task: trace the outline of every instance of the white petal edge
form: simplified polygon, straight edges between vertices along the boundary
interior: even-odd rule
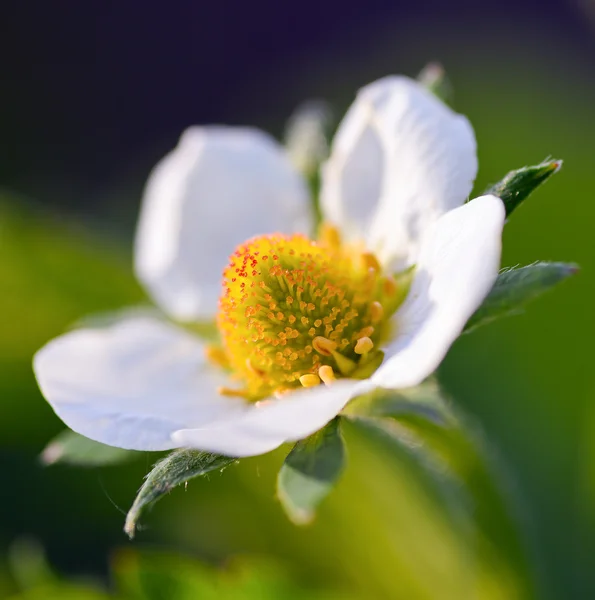
[[[188,128],[181,137],[178,146],[157,164],[150,175],[144,192],[135,243],[135,267],[137,275],[164,311],[175,318],[183,321],[211,318],[215,312],[221,289],[221,274],[236,246],[253,236],[271,233],[310,233],[313,225],[307,185],[291,164],[283,148],[268,135],[255,129],[213,126]]]
[[[373,387],[369,381],[344,380],[335,382],[329,386],[322,385],[293,392],[279,399],[266,400],[251,406],[240,416],[197,429],[182,430],[174,433],[173,438],[177,445],[190,447],[230,456],[243,457],[257,455],[271,451],[286,442],[290,442],[305,438],[321,428],[336,416],[353,397],[369,392]]]
[[[175,447],[170,435],[181,428],[194,427],[243,411],[244,403],[235,402],[216,393],[217,386],[223,383],[205,361],[204,347],[198,339],[181,329],[159,320],[143,317],[133,317],[102,329],[82,329],[70,332],[48,343],[34,356],[34,370],[41,391],[56,413],[68,427],[89,438],[109,445],[136,450],[163,450]]]
[[[406,77],[390,76],[372,83],[362,89],[340,125],[332,145],[330,158],[322,170],[321,205],[324,217],[337,225],[349,236],[363,238],[384,264],[395,269],[403,269],[416,262],[423,231],[442,214],[463,204],[471,190],[477,170],[476,144],[473,129],[465,117],[454,112],[420,84]]]
[[[416,274],[407,298],[395,316],[396,339],[387,348],[385,361],[372,377],[372,381],[380,387],[399,388],[417,385],[436,370],[452,344],[462,331],[468,319],[479,306],[494,284],[499,270],[501,251],[501,238],[505,217],[503,201],[494,196],[482,196],[446,214],[438,220],[425,239],[416,270]]]

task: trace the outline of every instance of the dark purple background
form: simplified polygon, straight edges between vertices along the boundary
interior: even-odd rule
[[[532,29],[553,28],[576,46],[577,54],[595,56],[595,46],[585,18],[574,1],[502,0],[498,2],[425,0],[417,2],[374,0],[364,2],[303,0],[293,3],[276,0],[241,1],[123,2],[68,0],[15,0],[3,4],[1,45],[2,81],[0,96],[0,184],[41,201],[85,210],[102,202],[97,191],[127,177],[135,181],[135,196],[146,171],[176,140],[182,128],[194,122],[266,123],[275,129],[304,97],[330,94],[332,79],[309,81],[303,70],[330,55],[355,57],[374,46],[376,31],[393,27],[396,37],[423,24],[436,31],[452,30],[452,47],[441,49],[440,58],[448,64],[449,54],[465,54],[468,37],[525,26],[529,39]],[[394,70],[413,73],[434,56],[414,47],[394,57]],[[299,67],[301,85],[291,87],[292,72]],[[507,40],[502,38],[502,47],[494,51],[505,51]]]

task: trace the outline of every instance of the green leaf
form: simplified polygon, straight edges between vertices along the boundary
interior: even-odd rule
[[[445,398],[436,379],[432,378],[417,386],[399,390],[379,389],[365,396],[354,399],[341,414],[349,418],[372,420],[372,423],[389,429],[391,434],[418,447],[414,440],[419,437],[423,439],[424,450],[431,449],[433,453],[432,461],[439,459],[440,465],[460,471],[462,467],[460,462],[465,454],[462,448],[467,442],[459,434],[459,419],[456,415],[452,406]],[[428,455],[422,459],[427,463]]]
[[[297,443],[287,457],[279,473],[277,483],[278,496],[283,507],[291,520],[297,524],[304,524],[311,521],[320,502],[330,493],[344,468],[345,458],[345,450],[339,427],[340,419],[336,418],[325,427],[309,437]]]
[[[178,485],[198,476],[204,475],[215,470],[222,470],[238,459],[197,450],[181,449],[175,451],[157,463],[147,476],[130,510],[127,515],[124,530],[131,539],[134,537],[138,521],[143,510],[149,505],[160,499],[163,495],[169,492]]]
[[[140,453],[110,446],[92,440],[70,430],[64,430],[49,443],[43,451],[40,457],[43,464],[50,465],[61,463],[79,466],[91,467],[118,464],[135,458]]]
[[[441,100],[446,103],[450,103],[453,93],[451,83],[447,77],[443,67],[438,63],[430,63],[424,67],[417,77],[418,82],[420,83]]]
[[[373,443],[379,445],[387,460],[413,463],[423,486],[435,495],[461,529],[462,535],[467,535],[475,557],[491,570],[501,572],[503,578],[513,577],[519,587],[527,590],[534,586],[524,532],[521,527],[518,503],[501,464],[476,427],[451,406],[434,380],[415,388],[397,392],[386,390],[362,401],[354,401],[350,411],[343,413],[346,420]],[[420,406],[432,405],[441,416],[441,422],[426,415]],[[391,402],[390,395],[394,395],[395,402]],[[432,393],[437,397],[430,401]],[[411,406],[406,410],[407,401]]]
[[[471,317],[467,323],[464,331],[467,332],[481,325],[501,317],[517,314],[524,305],[544,292],[578,271],[578,266],[570,263],[538,262],[531,265],[510,268],[500,273],[492,289],[480,307]]]
[[[484,194],[491,194],[503,199],[507,217],[539,186],[545,182],[550,176],[559,171],[563,163],[562,160],[549,160],[537,165],[524,167],[517,170],[511,171],[499,182],[489,187],[485,190]]]

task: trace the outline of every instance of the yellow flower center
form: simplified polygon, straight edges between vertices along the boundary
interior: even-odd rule
[[[339,377],[368,377],[379,365],[384,357],[379,347],[389,333],[389,319],[407,293],[394,277],[382,273],[376,257],[351,246],[341,245],[337,232],[327,227],[321,240],[313,241],[301,235],[285,236],[277,234],[250,239],[235,250],[225,271],[217,323],[222,339],[223,348],[211,353],[211,358],[228,367],[241,387],[236,390],[220,390],[225,393],[258,400],[274,394],[279,395],[293,388],[329,383]]]

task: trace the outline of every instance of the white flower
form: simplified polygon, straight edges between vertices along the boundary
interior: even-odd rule
[[[312,234],[313,222],[308,187],[290,164],[284,149],[264,133],[248,128],[194,127],[185,132],[176,148],[157,165],[147,183],[136,239],[135,265],[137,274],[160,307],[176,321],[190,323],[216,316],[228,352],[218,360],[232,369],[231,373],[217,365],[217,355],[191,329],[148,317],[130,317],[104,329],[84,329],[68,333],[48,343],[34,357],[34,368],[41,390],[60,418],[73,430],[108,445],[141,450],[192,447],[233,456],[257,455],[312,434],[339,413],[349,400],[376,387],[399,388],[418,384],[434,371],[494,283],[499,267],[504,210],[501,200],[488,195],[464,204],[477,173],[476,146],[471,125],[415,82],[403,77],[386,77],[362,89],[340,125],[323,171],[320,203],[328,234],[319,245],[293,233]],[[262,262],[242,280],[267,298],[274,310],[252,305],[233,278],[233,267],[244,269],[255,257]],[[281,272],[265,266],[265,250],[280,249]],[[309,292],[295,282],[310,268],[313,278]],[[239,244],[235,257],[225,271],[227,294],[220,302],[222,273]],[[322,309],[339,320],[324,330]],[[405,288],[401,274],[412,266],[413,281]],[[311,247],[317,253],[307,265],[294,257],[309,255]],[[269,345],[285,335],[289,338],[273,351]],[[242,244],[246,239],[279,233],[285,238],[263,237]],[[268,288],[274,278],[280,287]]]

